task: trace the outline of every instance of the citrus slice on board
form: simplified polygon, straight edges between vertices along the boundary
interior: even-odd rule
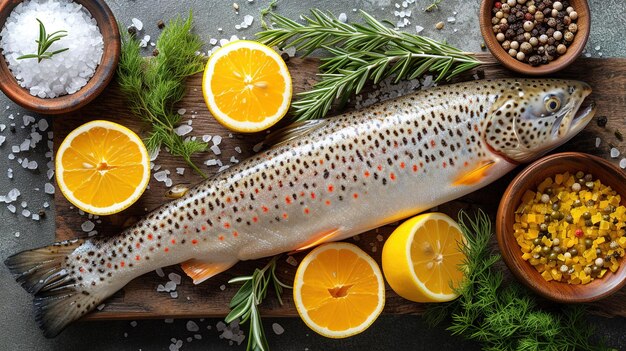
[[[227,44],[212,54],[207,62],[202,83],[203,93],[206,104],[213,116],[225,127],[234,131],[243,132],[256,132],[264,130],[275,124],[288,112],[292,94],[292,83],[290,74],[284,61],[276,51],[260,43],[246,40],[238,40]]]
[[[102,120],[95,120],[82,125],[70,132],[61,144],[56,154],[55,166],[57,182],[62,193],[73,205],[86,212],[98,215],[108,215],[122,211],[134,203],[141,195],[147,187],[150,177],[150,164],[148,153],[145,146],[139,136],[129,129],[116,123]]]
[[[385,303],[385,287],[382,274],[376,262],[362,250],[353,244],[345,243],[331,243],[319,246],[310,252],[299,265],[294,280],[294,300],[298,313],[307,326],[316,332],[330,338],[344,338],[360,333],[369,327],[376,319],[382,311]]]
[[[458,295],[454,292],[453,287],[458,287],[464,276],[459,266],[466,257],[460,249],[460,243],[465,242],[461,230],[456,222],[446,215],[441,213],[427,213],[415,217],[404,222],[390,235],[384,245],[382,253],[382,267],[387,282],[396,293],[406,299],[417,302],[442,302],[454,300]]]

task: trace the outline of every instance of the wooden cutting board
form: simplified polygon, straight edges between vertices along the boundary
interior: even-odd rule
[[[109,319],[223,317],[229,312],[228,304],[238,287],[229,285],[227,281],[232,277],[251,274],[255,268],[263,266],[267,260],[240,262],[228,271],[195,287],[178,266],[165,268],[166,277],[162,278],[152,271],[134,280],[108,300],[104,308],[87,316],[88,320]],[[581,58],[565,71],[554,76],[584,80],[591,84],[594,90],[592,97],[598,104],[598,116],[607,116],[609,120],[606,127],[599,127],[594,119],[583,132],[558,151],[583,151],[609,159],[610,144],[626,152],[626,143],[619,140],[614,134],[616,128],[626,132],[626,59],[587,59]],[[178,107],[186,109],[185,120],[193,119],[193,136],[218,135],[223,137],[221,144],[222,155],[217,156],[227,165],[231,156],[241,160],[253,154],[252,147],[263,139],[264,134],[252,135],[232,134],[216,122],[205,107],[201,89],[201,73],[189,78],[187,95]],[[56,118],[54,125],[54,146],[58,146],[70,131],[89,120],[106,119],[120,123],[145,136],[149,128],[129,112],[127,100],[113,82],[100,97],[78,112]],[[123,213],[99,219],[96,229],[102,235],[114,234],[165,202],[166,187],[152,177],[149,188],[138,202]],[[447,213],[455,218],[459,210],[482,208],[494,217],[502,193],[514,175],[509,174],[492,185],[458,200],[439,206],[438,210]],[[57,239],[63,240],[86,234],[81,229],[81,224],[89,218],[81,215],[58,191],[55,196]],[[315,82],[319,59],[291,59],[288,63],[293,79],[295,92],[303,91]],[[194,184],[202,180],[179,160],[163,150],[155,163],[170,171],[174,184]],[[384,240],[395,226],[385,226],[350,240],[370,254],[379,262]],[[608,316],[626,316],[626,288],[611,297],[590,306],[593,312]],[[284,306],[279,305],[272,292],[261,307],[263,316],[297,316],[289,289],[283,295]],[[424,309],[424,305],[410,302],[399,297],[388,287],[385,312],[392,314],[420,314]],[[511,77],[512,73],[497,64],[489,54],[478,54],[479,59],[489,63],[479,71],[466,74],[458,80],[472,80],[474,75],[487,78]],[[175,272],[183,276],[183,281],[177,289],[178,297],[173,299],[168,293],[156,291],[158,284],[166,284],[169,272]],[[282,256],[278,270],[283,281],[291,284],[296,268]],[[199,164],[216,157],[209,151],[193,160]],[[216,174],[218,166],[202,166],[208,175]],[[187,167],[183,177],[176,173],[176,167]],[[502,263],[500,268],[506,272],[508,281],[513,279]],[[596,136],[603,140],[599,148],[595,147]],[[298,263],[303,257],[302,253],[293,256]],[[234,150],[238,145],[241,149],[241,154]],[[611,159],[616,164],[620,159]]]

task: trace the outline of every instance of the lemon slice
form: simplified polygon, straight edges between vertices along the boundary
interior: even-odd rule
[[[417,302],[442,302],[454,300],[458,295],[454,292],[453,287],[458,287],[464,276],[458,267],[466,257],[460,249],[460,243],[465,241],[461,230],[456,222],[446,215],[441,213],[428,213],[420,215],[408,220],[399,226],[390,236],[385,243],[382,253],[382,266],[386,280],[395,292],[406,299]]]

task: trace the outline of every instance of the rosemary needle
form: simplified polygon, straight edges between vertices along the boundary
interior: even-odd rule
[[[38,63],[45,59],[50,59],[55,55],[69,50],[69,48],[65,48],[50,52],[46,52],[54,42],[58,41],[67,35],[67,30],[61,30],[48,34],[42,20],[36,19],[39,23],[39,39],[35,41],[38,45],[38,49],[36,54],[29,54],[23,55],[17,58],[17,60],[27,59],[32,58],[38,58]]]
[[[299,99],[293,102],[292,107],[296,120],[318,119],[325,116],[337,98],[344,102],[351,96],[360,92],[366,83],[370,81],[375,84],[388,77],[394,77],[395,82],[405,79],[414,79],[428,72],[436,75],[436,81],[448,80],[461,73],[476,67],[482,63],[470,54],[451,46],[423,36],[398,31],[377,20],[366,12],[360,11],[364,23],[344,23],[328,13],[313,8],[310,16],[302,16],[306,24],[302,24],[275,13],[270,13],[273,28],[257,33],[258,40],[269,46],[294,47],[306,56],[317,50],[325,51],[331,55],[321,59],[320,79],[311,90],[299,94]]]

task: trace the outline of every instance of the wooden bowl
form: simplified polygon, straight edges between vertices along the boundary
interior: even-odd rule
[[[581,303],[593,301],[607,297],[621,288],[626,282],[626,260],[622,258],[619,269],[614,273],[607,272],[603,278],[596,279],[586,285],[573,285],[566,283],[545,280],[535,268],[528,262],[522,259],[522,252],[514,236],[514,214],[521,202],[522,197],[526,190],[534,191],[543,180],[556,174],[568,171],[572,173],[579,171],[593,174],[595,179],[600,179],[602,183],[611,187],[622,197],[622,205],[626,205],[626,175],[622,170],[603,159],[583,153],[567,152],[548,156],[537,161],[526,168],[513,180],[505,192],[500,203],[496,220],[496,234],[500,250],[503,258],[508,267],[517,278],[535,292],[549,299],[565,303]]]
[[[510,56],[497,40],[492,28],[492,9],[496,0],[482,0],[479,13],[479,19],[481,32],[487,47],[500,63],[509,69],[522,74],[536,76],[544,75],[556,72],[563,69],[573,62],[583,51],[589,37],[591,17],[589,7],[587,0],[570,0],[570,4],[578,14],[577,24],[578,28],[573,41],[564,55],[558,57],[549,63],[544,65],[535,66],[519,61],[515,58]]]
[[[104,47],[102,59],[94,74],[85,86],[75,93],[54,98],[41,98],[31,95],[28,90],[20,86],[9,69],[3,55],[0,58],[0,90],[13,101],[25,108],[41,114],[58,114],[67,113],[78,109],[90,102],[100,94],[112,79],[118,65],[121,47],[120,35],[117,23],[112,12],[103,0],[72,0],[82,5],[88,10],[96,21],[103,37]],[[0,32],[12,10],[23,0],[1,0],[0,5]]]

